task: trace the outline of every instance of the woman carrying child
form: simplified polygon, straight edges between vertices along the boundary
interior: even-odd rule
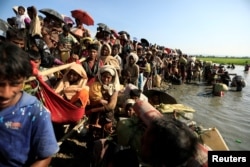
[[[100,124],[104,125],[104,130],[109,133],[112,133],[112,129],[114,117],[114,110],[116,106],[117,102],[118,93],[120,89],[120,84],[118,74],[116,68],[110,65],[105,65],[99,69],[97,80],[90,86],[89,94],[90,96],[90,108],[92,108],[88,111],[90,115],[90,124],[94,124],[94,126],[100,127]]]
[[[56,86],[55,88],[55,92],[57,93],[67,100],[79,107],[84,108],[85,108],[86,105],[88,101],[88,88],[86,85],[87,79],[87,75],[81,64],[73,64],[63,76],[63,77]]]

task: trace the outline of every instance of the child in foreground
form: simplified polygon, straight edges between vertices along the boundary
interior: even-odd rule
[[[3,42],[5,43],[0,44],[0,117],[0,134],[1,138],[0,143],[0,166],[14,166],[19,167],[28,166],[35,167],[33,166],[45,167],[49,165],[52,155],[56,153],[59,149],[55,136],[52,125],[50,112],[45,108],[43,106],[37,98],[22,91],[23,85],[27,78],[32,75],[32,67],[30,63],[28,55],[24,51],[14,44]]]

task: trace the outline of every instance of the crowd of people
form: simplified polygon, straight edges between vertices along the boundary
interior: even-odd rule
[[[184,54],[179,50],[172,50],[156,45],[152,45],[131,39],[129,33],[125,32],[118,34],[106,26],[100,26],[95,36],[91,36],[89,32],[77,18],[75,20],[76,26],[61,22],[55,18],[45,17],[39,17],[37,9],[33,6],[27,7],[19,6],[15,17],[7,19],[8,29],[0,35],[0,132],[2,139],[0,143],[0,166],[48,166],[52,157],[59,149],[52,125],[50,113],[37,98],[22,91],[23,85],[30,75],[39,75],[39,71],[56,66],[75,62],[72,66],[58,75],[42,76],[49,86],[62,98],[76,106],[85,110],[92,128],[102,128],[109,135],[115,132],[115,116],[117,111],[123,111],[123,115],[130,118],[139,117],[132,105],[141,101],[142,92],[160,86],[161,79],[176,84],[188,83],[201,72],[201,63],[191,56]],[[153,166],[206,166],[206,159],[198,160],[197,155],[200,146],[196,137],[187,125],[175,119],[158,118],[151,121],[145,127],[145,132],[142,138],[142,161]],[[121,100],[121,94],[127,98]],[[128,89],[128,94],[123,93]],[[112,166],[116,166],[114,160]]]

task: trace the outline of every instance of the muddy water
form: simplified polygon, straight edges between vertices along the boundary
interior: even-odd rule
[[[230,150],[250,150],[250,70],[249,73],[244,72],[244,66],[236,66],[236,69],[226,69],[230,74],[235,73],[244,77],[248,85],[240,92],[235,92],[231,87],[229,91],[226,91],[223,97],[213,96],[210,94],[211,90],[211,86],[206,86],[201,82],[194,83],[192,84],[174,85],[167,92],[173,96],[177,99],[178,103],[182,103],[191,107],[195,109],[194,119],[197,123],[205,127],[217,127],[221,133]]]

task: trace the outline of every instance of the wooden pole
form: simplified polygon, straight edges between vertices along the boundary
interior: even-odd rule
[[[73,63],[70,63],[54,67],[51,68],[40,72],[39,73],[40,76],[46,76],[54,73],[68,68],[74,64],[76,64],[76,62],[71,62]],[[37,77],[33,76],[29,78],[24,82],[28,82],[37,79],[35,78]],[[85,61],[86,58],[82,58],[78,61],[82,62]]]

